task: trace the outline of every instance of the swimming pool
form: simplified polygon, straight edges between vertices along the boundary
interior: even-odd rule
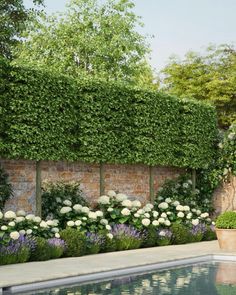
[[[76,285],[70,285],[52,288],[51,289],[29,292],[20,294],[41,295],[96,295],[112,295],[110,294],[119,295],[140,295],[142,294],[147,295],[151,294],[164,295],[219,295],[230,295],[236,294],[236,262],[226,261],[211,261],[213,262],[198,263],[186,266],[181,266],[164,270],[152,271],[145,273],[108,279],[106,281],[87,283]]]

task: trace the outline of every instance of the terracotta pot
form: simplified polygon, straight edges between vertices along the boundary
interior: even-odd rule
[[[236,229],[216,229],[216,233],[220,248],[224,250],[236,251]]]

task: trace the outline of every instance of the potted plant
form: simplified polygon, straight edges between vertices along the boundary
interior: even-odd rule
[[[229,212],[225,212],[220,215],[219,216],[216,221],[216,233],[220,248],[226,250],[236,251],[236,212],[232,211],[227,211]]]

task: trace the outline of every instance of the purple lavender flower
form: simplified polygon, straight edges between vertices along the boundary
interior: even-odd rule
[[[205,224],[203,223],[199,223],[198,225],[194,225],[191,229],[190,232],[192,235],[196,235],[203,234],[206,232],[207,228]]]
[[[173,234],[171,230],[169,229],[159,229],[158,231],[157,229],[157,234],[159,238],[166,238],[171,239],[171,238]]]
[[[118,238],[122,238],[123,236],[130,237],[137,239],[142,240],[143,238],[141,231],[137,230],[137,229],[130,225],[122,224],[117,224],[113,226],[111,232],[110,232],[113,236]]]
[[[47,241],[50,246],[58,247],[64,249],[66,248],[66,244],[65,241],[59,238],[50,238],[52,239],[48,239]]]
[[[86,234],[86,238],[87,242],[92,244],[96,244],[100,246],[102,246],[105,242],[104,236],[103,238],[101,235],[94,233],[87,232]]]
[[[18,240],[10,240],[7,245],[1,245],[0,248],[0,255],[5,255],[18,254],[21,250],[23,248],[28,248],[31,252],[36,246],[36,241],[32,238],[22,235],[21,234]]]

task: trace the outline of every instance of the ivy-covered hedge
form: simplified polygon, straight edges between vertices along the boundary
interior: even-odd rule
[[[130,87],[121,83],[112,83],[90,80],[76,81],[64,76],[58,76],[51,73],[39,71],[27,68],[10,68],[7,76],[0,80],[5,82],[4,95],[1,95],[1,112],[2,116],[1,129],[1,139],[3,144],[0,146],[2,154],[6,157],[40,160],[44,159],[53,160],[65,159],[70,160],[81,160],[86,162],[127,163],[142,163],[150,165],[166,165],[197,168],[204,167],[210,160],[214,153],[213,147],[216,134],[216,115],[213,107],[193,101],[183,100],[160,93]]]

